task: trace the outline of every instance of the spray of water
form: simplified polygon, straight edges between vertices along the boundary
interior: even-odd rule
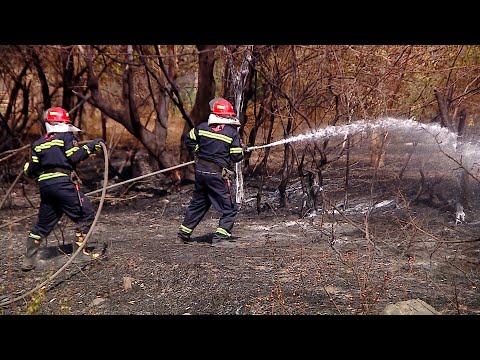
[[[462,181],[461,183],[462,168],[456,165],[460,164],[465,167],[475,166],[475,161],[480,151],[480,144],[479,140],[466,142],[463,140],[459,139],[458,135],[437,123],[426,124],[418,122],[414,119],[408,118],[396,118],[387,117],[371,121],[359,120],[348,124],[336,126],[328,126],[314,130],[305,134],[301,134],[267,144],[249,147],[248,151],[264,148],[271,147],[293,142],[307,141],[332,138],[338,136],[355,135],[377,129],[395,133],[405,143],[420,143],[438,148],[457,162],[455,166],[456,170],[457,186],[456,190],[457,194],[455,219],[457,224],[465,221],[465,213],[463,207],[458,199],[461,193]]]
[[[457,135],[446,128],[441,126],[437,123],[427,124],[421,123],[413,119],[404,118],[406,119],[388,117],[370,121],[360,120],[347,124],[336,126],[328,126],[314,130],[306,134],[301,134],[267,144],[249,147],[248,150],[250,151],[263,148],[276,146],[288,143],[302,141],[307,141],[332,138],[336,136],[341,136],[357,134],[370,131],[377,129],[404,131],[406,136],[405,141],[411,141],[419,136],[423,138],[428,135],[438,143],[455,150],[457,145]]]

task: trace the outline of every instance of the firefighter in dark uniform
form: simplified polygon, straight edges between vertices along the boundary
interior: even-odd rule
[[[24,165],[23,172],[28,177],[34,179],[38,182],[41,201],[37,221],[28,235],[25,255],[21,266],[22,270],[27,271],[34,269],[37,264],[37,253],[41,243],[51,232],[64,213],[76,224],[75,231],[74,251],[81,245],[93,222],[95,215],[91,202],[80,189],[79,180],[76,176],[75,170],[78,163],[89,157],[93,153],[102,149],[100,143],[103,139],[95,139],[82,146],[78,142],[73,132],[81,130],[72,125],[68,112],[59,106],[47,110],[45,114],[45,124],[47,133],[32,144],[29,161]],[[84,247],[83,254],[92,257],[99,256]]]
[[[238,130],[240,123],[236,117],[231,103],[223,98],[216,98],[209,102],[211,112],[207,121],[200,124],[185,135],[184,142],[191,152],[195,153],[195,183],[192,197],[183,221],[178,232],[176,243],[189,243],[192,232],[202,219],[212,205],[221,215],[218,226],[212,240],[212,244],[231,239],[234,223],[238,210],[231,187],[231,182],[233,171],[233,164],[242,160],[244,156],[244,150]]]

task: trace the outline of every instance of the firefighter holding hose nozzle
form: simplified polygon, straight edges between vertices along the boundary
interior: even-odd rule
[[[178,232],[177,244],[190,243],[192,233],[212,205],[221,215],[220,219],[212,240],[212,245],[231,240],[234,223],[238,210],[231,184],[233,173],[233,165],[243,159],[246,148],[242,143],[238,130],[240,123],[230,102],[223,98],[215,98],[209,102],[210,110],[209,119],[191,130],[185,135],[184,142],[195,157],[195,183],[192,197],[184,218]]]

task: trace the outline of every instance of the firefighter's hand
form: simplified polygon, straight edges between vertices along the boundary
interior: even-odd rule
[[[243,151],[243,153],[249,152],[248,151],[248,146],[244,144],[242,139],[240,139],[240,145]]]
[[[29,162],[26,162],[23,167],[23,172],[24,176],[28,177],[29,176],[27,170],[28,172],[29,164],[30,166]]]
[[[102,147],[100,144],[106,142],[101,138],[97,138],[93,140],[88,144],[89,149],[93,152],[93,151],[98,152],[102,151]]]
[[[26,162],[23,167],[23,175],[28,179],[36,181],[38,180],[38,175],[35,173],[29,173],[28,171],[30,164],[29,162]]]

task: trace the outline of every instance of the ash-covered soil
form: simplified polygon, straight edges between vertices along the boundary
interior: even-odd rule
[[[347,202],[345,195],[345,162],[339,161],[323,169],[323,187],[318,187],[316,208],[306,209],[300,178],[292,177],[287,188],[289,203],[280,208],[277,187],[281,179],[275,174],[268,176],[257,208],[257,189],[259,178],[245,178],[245,196],[233,232],[236,241],[223,246],[211,246],[210,241],[219,216],[212,208],[195,231],[193,244],[178,245],[173,242],[191,196],[192,184],[182,186],[179,191],[136,186],[121,195],[108,193],[90,242],[107,249],[101,258],[89,263],[71,264],[40,291],[0,308],[3,314],[95,314],[107,315],[130,314],[227,314],[231,315],[254,314],[379,314],[388,304],[419,298],[432,306],[441,314],[480,314],[480,226],[476,185],[471,188],[471,207],[467,209],[465,221],[457,224],[452,200],[456,181],[451,171],[444,171],[434,162],[428,167],[423,163],[423,180],[419,170],[422,160],[406,162],[406,151],[400,150],[397,156],[386,157],[385,165],[376,171],[364,161],[351,159]],[[73,224],[65,217],[43,247],[41,252],[55,255],[40,269],[23,273],[18,267],[28,233],[35,219],[38,196],[35,184],[25,182],[15,190],[2,210],[2,223],[11,225],[0,229],[2,248],[0,255],[1,270],[0,301],[6,302],[32,289],[53,274],[68,257],[56,248],[65,250],[73,236]],[[12,224],[11,221],[33,213],[29,219]],[[98,193],[90,197],[98,207],[100,197]],[[86,192],[97,188],[94,183]]]

